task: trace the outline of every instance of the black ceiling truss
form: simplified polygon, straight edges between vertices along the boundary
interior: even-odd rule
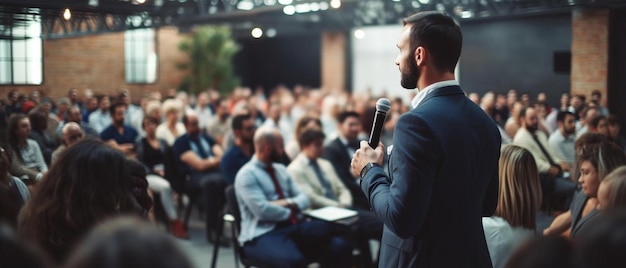
[[[567,12],[578,7],[626,7],[626,1],[622,0],[339,0],[342,6],[336,10],[331,4],[334,0],[73,0],[69,1],[49,0],[1,0],[0,5],[0,38],[8,38],[9,28],[30,21],[40,21],[42,25],[42,37],[50,39],[71,37],[171,25],[179,27],[183,32],[194,26],[203,24],[226,25],[233,29],[234,34],[248,34],[252,27],[276,28],[280,33],[291,34],[309,31],[336,30],[346,30],[356,27],[376,25],[397,24],[403,18],[420,10],[437,10],[450,14],[460,21],[469,20],[477,20]],[[284,10],[287,5],[298,11],[286,16]],[[63,15],[65,9],[71,10],[71,19],[65,19]]]

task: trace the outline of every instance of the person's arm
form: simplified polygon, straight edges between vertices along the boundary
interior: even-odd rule
[[[28,141],[29,146],[33,146],[35,149],[35,158],[36,164],[39,168],[41,173],[45,173],[48,171],[48,167],[44,160],[42,152],[39,146],[36,141],[32,140]]]
[[[568,211],[561,214],[555,218],[549,227],[543,230],[543,235],[546,236],[554,235],[558,235],[564,232],[571,226],[572,222],[572,215],[571,211]]]
[[[262,184],[258,182],[256,177],[252,170],[248,169],[240,171],[237,175],[235,182],[235,188],[238,199],[242,201],[250,211],[250,212],[263,221],[273,221],[277,222],[287,220],[291,212],[287,207],[275,204],[266,198],[265,194],[262,188]]]
[[[310,201],[307,195],[302,191],[299,188],[295,183],[293,179],[289,177],[289,174],[284,166],[276,167],[276,175],[280,174],[283,178],[287,177],[286,182],[287,186],[284,190],[287,201],[290,201],[288,205],[293,208],[295,208],[300,211],[304,211],[310,207]]]
[[[420,231],[429,211],[433,189],[435,182],[436,170],[441,160],[441,150],[439,141],[426,122],[415,114],[407,113],[399,118],[394,134],[395,141],[392,162],[397,163],[392,171],[393,181],[389,179],[382,167],[372,167],[361,180],[361,188],[369,201],[372,208],[383,221],[386,227],[399,237],[405,239],[410,237]],[[367,155],[372,153],[366,141],[361,141],[361,149],[357,152]],[[383,146],[378,146],[376,150],[380,157],[380,165],[384,152]],[[365,165],[360,165],[354,169],[361,169]]]
[[[183,153],[182,153],[179,160],[188,165],[197,171],[201,171],[210,170],[220,166],[220,160],[216,158],[211,158],[203,159],[197,156],[192,150],[189,150]]]
[[[37,179],[42,177],[41,173],[38,172],[28,168],[23,163],[16,154],[20,152],[14,152],[12,158],[12,162],[10,170],[10,174],[17,177],[23,180],[25,175],[32,183],[36,183]]]

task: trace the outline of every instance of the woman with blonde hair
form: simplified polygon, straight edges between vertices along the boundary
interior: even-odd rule
[[[541,205],[542,195],[536,163],[531,153],[527,150],[521,147],[513,145],[506,145],[502,150],[499,162],[499,193],[497,206],[493,217],[483,217],[483,226],[487,243],[491,258],[494,267],[503,267],[516,246],[534,235],[536,226],[536,213]]]
[[[609,174],[600,184],[598,191],[598,208],[604,212],[626,211],[626,166],[621,166]]]
[[[177,138],[182,135],[186,133],[185,126],[179,120],[180,116],[179,116],[183,106],[183,104],[180,100],[174,99],[168,99],[163,102],[161,109],[166,121],[162,123],[157,127],[156,132],[156,138],[162,139],[166,141],[169,146],[172,146]]]

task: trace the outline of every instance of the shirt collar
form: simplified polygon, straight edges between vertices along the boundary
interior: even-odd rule
[[[416,108],[424,99],[429,93],[439,88],[450,86],[457,86],[460,84],[455,80],[445,80],[447,81],[442,81],[431,84],[423,89],[422,90],[416,89],[418,93],[417,94],[413,99],[411,103],[412,108]]]

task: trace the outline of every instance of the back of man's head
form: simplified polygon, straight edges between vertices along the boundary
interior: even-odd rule
[[[460,28],[451,17],[435,11],[427,11],[417,13],[404,19],[403,22],[406,25],[411,25],[410,40],[410,51],[414,52],[417,48],[421,46],[427,49],[432,56],[432,60],[434,65],[438,70],[443,71],[454,72],[457,63],[461,53],[462,43],[462,34]]]

